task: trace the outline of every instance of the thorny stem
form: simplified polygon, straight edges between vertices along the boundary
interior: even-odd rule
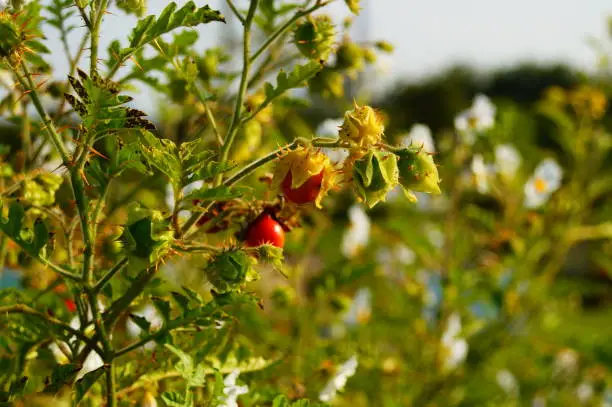
[[[105,13],[108,1],[106,0],[102,0],[99,7],[97,11],[96,11],[92,3],[91,7],[91,22],[92,20],[91,28],[90,71],[91,75],[92,74],[97,71],[98,44],[99,40],[99,33],[102,17]]]
[[[245,25],[245,18],[244,18],[236,7],[232,0],[226,0],[226,1],[234,15],[238,18],[242,25]]]
[[[240,119],[242,112],[244,98],[246,93],[250,68],[251,62],[250,55],[251,33],[251,26],[258,6],[259,0],[251,0],[250,6],[244,23],[243,42],[243,67],[240,82],[239,90],[236,99],[233,116],[222,147],[220,155],[220,161],[222,165],[227,161],[229,154],[231,148],[239,129]],[[222,173],[215,178],[215,185],[218,186],[222,183]]]
[[[97,292],[104,288],[104,287],[116,273],[120,271],[126,266],[128,262],[128,258],[124,257],[117,263],[97,282],[93,288],[94,291]]]

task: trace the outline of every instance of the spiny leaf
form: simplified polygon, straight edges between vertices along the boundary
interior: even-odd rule
[[[270,103],[274,99],[280,96],[288,90],[304,86],[306,81],[315,76],[323,67],[321,64],[315,61],[311,61],[303,65],[296,65],[289,74],[283,71],[279,72],[277,76],[277,82],[276,87],[267,82],[264,85],[264,89],[266,98],[262,104],[258,109],[261,109]]]

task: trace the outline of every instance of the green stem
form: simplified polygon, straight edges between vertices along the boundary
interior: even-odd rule
[[[251,61],[250,56],[251,32],[251,26],[258,6],[259,0],[251,0],[250,6],[244,23],[243,42],[243,66],[239,89],[236,99],[233,116],[222,147],[220,161],[222,165],[227,161],[231,147],[239,130],[240,118],[243,106],[242,105],[246,92]],[[215,186],[221,185],[222,180],[222,174],[218,175],[215,180]]]
[[[245,18],[241,15],[239,11],[231,0],[226,0],[231,10],[237,18],[238,18],[242,25],[245,25]]]
[[[141,294],[145,287],[155,274],[158,266],[154,265],[142,271],[130,285],[130,286],[123,296],[113,302],[106,312],[104,314],[104,322],[108,328],[112,326],[120,315],[125,311],[136,297]]]
[[[162,336],[175,329],[186,326],[199,319],[211,315],[217,308],[213,305],[217,305],[213,302],[195,311],[190,315],[170,321],[159,330],[117,351],[115,354],[116,358],[134,350],[157,338]]]
[[[95,285],[93,289],[95,292],[99,292],[111,279],[116,273],[120,271],[126,266],[129,261],[127,257],[124,257],[107,272]]]
[[[91,9],[91,19],[93,23],[91,27],[90,69],[90,75],[97,71],[98,44],[99,42],[99,33],[101,22],[107,6],[108,0],[102,0],[98,9],[96,12],[92,4]]]
[[[214,115],[211,110],[206,97],[202,92],[202,91],[198,86],[194,84],[193,87],[195,90],[196,95],[200,101],[203,105],[205,109],[207,117],[210,123],[218,143],[222,147],[224,143],[223,139],[219,131]]]
[[[107,362],[108,366],[106,370],[106,388],[107,400],[106,407],[113,407],[117,406],[117,398],[115,372],[115,363],[112,359]]]
[[[250,58],[250,62],[254,61],[262,54],[267,50],[269,46],[273,43],[290,28],[294,25],[297,20],[305,16],[330,3],[330,1],[326,1],[318,0],[312,7],[298,12],[284,24],[275,31],[260,47]]]

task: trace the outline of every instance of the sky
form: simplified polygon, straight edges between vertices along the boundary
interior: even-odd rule
[[[394,44],[395,52],[385,60],[386,70],[377,74],[376,81],[380,83],[379,88],[388,88],[397,80],[414,80],[437,73],[457,63],[470,65],[482,70],[506,66],[523,61],[564,62],[585,70],[594,69],[597,55],[589,44],[590,39],[604,40],[607,34],[607,17],[612,15],[612,3],[608,0],[433,0],[361,0],[364,9],[354,22],[353,37],[359,40],[387,40]],[[136,19],[117,12],[106,17],[104,21],[101,46],[105,48],[112,39],[119,39],[125,44],[130,29],[135,25]],[[202,49],[215,44],[223,31],[232,28],[226,25],[215,23],[199,27],[202,39],[198,45]],[[343,0],[337,0],[328,10],[338,24],[349,14]],[[148,0],[150,13],[158,13],[168,2],[164,0]],[[59,52],[53,56],[59,73],[66,72],[67,66]],[[224,7],[224,0],[194,1],[200,6],[207,4],[216,9]],[[60,51],[61,45],[50,31],[51,48]],[[247,8],[248,0],[234,0],[239,7]],[[77,46],[80,37],[76,35],[71,38],[72,46]],[[178,0],[179,5],[187,0]]]

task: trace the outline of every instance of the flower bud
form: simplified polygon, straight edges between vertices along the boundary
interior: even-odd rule
[[[277,162],[274,174],[273,188],[280,189],[284,186],[296,191],[314,177],[322,176],[320,186],[315,192],[314,200],[316,207],[320,208],[322,199],[327,193],[337,182],[337,177],[334,169],[328,157],[320,151],[309,148],[300,147],[283,155]]]
[[[386,41],[378,41],[375,43],[375,47],[381,51],[385,52],[390,53],[394,51],[394,46],[390,43]]]
[[[432,155],[426,152],[420,147],[408,147],[394,152],[398,156],[399,177],[399,181],[404,189],[435,194],[441,194],[439,185],[440,181],[438,171]]]
[[[335,36],[335,30],[330,17],[325,15],[314,17],[310,17],[303,22],[298,24],[294,32],[294,41],[296,46],[305,57],[316,60],[327,60],[334,44]]]
[[[386,194],[398,184],[398,167],[397,158],[392,153],[370,150],[365,156],[355,161],[352,168],[353,184],[359,197],[371,208],[376,205],[380,200],[384,201]]]
[[[18,48],[21,42],[21,37],[19,33],[19,28],[12,15],[7,12],[0,12],[0,57],[9,57],[13,55]]]
[[[369,48],[365,48],[363,51],[364,53],[364,57],[365,61],[369,64],[375,63],[377,59],[377,56],[373,49]]]
[[[247,277],[252,271],[252,265],[254,261],[245,251],[237,249],[230,249],[216,255],[209,263],[205,270],[206,275],[209,281],[215,288],[221,292],[235,291],[240,285],[247,281]]]
[[[349,9],[353,14],[358,15],[360,11],[360,7],[359,6],[360,0],[345,0],[345,2]]]
[[[357,44],[351,41],[345,41],[338,47],[337,53],[336,68],[342,70],[346,70],[349,74],[353,76],[364,68],[364,53],[362,48]]]
[[[370,148],[381,141],[384,130],[382,116],[369,106],[366,105],[362,106],[355,104],[354,109],[345,113],[344,121],[340,129],[339,134],[340,139],[349,143],[353,147],[357,147],[361,149],[366,150]]]

